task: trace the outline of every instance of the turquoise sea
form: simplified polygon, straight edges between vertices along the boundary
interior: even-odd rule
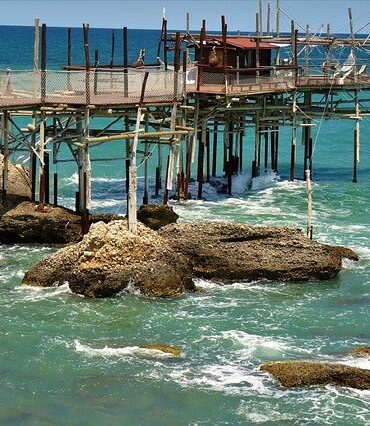
[[[264,362],[292,359],[339,362],[370,369],[370,360],[363,358],[354,358],[347,353],[356,346],[370,344],[370,117],[363,117],[361,124],[361,142],[358,184],[352,183],[353,134],[354,124],[351,120],[315,120],[313,168],[314,238],[320,242],[348,246],[359,254],[360,262],[344,261],[342,271],[333,281],[293,283],[261,281],[220,286],[206,280],[197,280],[198,293],[171,299],[149,299],[127,292],[108,299],[91,300],[72,294],[66,284],[58,288],[40,289],[20,286],[24,272],[39,259],[56,249],[42,246],[0,245],[0,425],[250,425],[370,425],[370,391],[331,387],[285,390],[258,367]],[[203,201],[170,202],[182,221],[224,220],[257,225],[306,227],[307,203],[305,181],[288,182],[291,129],[281,129],[279,174],[268,172],[250,182],[250,165],[253,136],[248,131],[245,173],[235,177],[232,197],[222,196],[206,184]],[[123,161],[93,163],[93,211],[125,214]],[[2,27],[0,31],[0,68],[26,69],[32,66],[32,27]],[[65,62],[66,29],[49,28],[48,67],[57,69]],[[132,30],[130,34],[130,60],[136,59],[139,48],[146,46],[148,55],[154,62],[159,31]],[[77,176],[73,165],[58,165],[61,177],[60,204],[73,207]],[[108,63],[110,55],[110,30],[91,30],[91,44]],[[181,348],[184,354],[178,359],[139,348],[151,342],[161,342]],[[116,142],[92,152],[92,156],[110,156],[124,149],[121,142]],[[83,57],[80,30],[75,30],[74,61],[81,62]],[[297,155],[297,177],[302,177],[303,148],[299,143]],[[143,167],[138,184],[142,187]]]

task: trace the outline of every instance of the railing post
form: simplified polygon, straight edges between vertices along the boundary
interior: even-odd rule
[[[84,23],[83,26],[84,49],[85,57],[85,66],[86,70],[85,77],[86,105],[90,105],[90,64],[89,43],[88,38],[89,28],[89,24]]]
[[[42,24],[41,39],[41,103],[45,103],[46,93],[46,50],[47,46],[46,37],[47,28],[46,24]]]

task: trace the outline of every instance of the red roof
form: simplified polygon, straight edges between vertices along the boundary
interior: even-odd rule
[[[232,37],[228,36],[227,39],[227,45],[229,45],[237,48],[246,49],[256,49],[256,43],[252,38],[248,37],[236,37],[238,36]],[[274,49],[278,48],[277,46],[266,42],[260,42],[259,47],[261,49]],[[222,43],[222,37],[216,38],[213,39],[216,40]]]

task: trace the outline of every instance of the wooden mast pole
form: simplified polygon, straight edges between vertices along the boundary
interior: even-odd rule
[[[128,203],[128,227],[129,231],[136,235],[137,235],[137,167],[136,163],[137,155],[137,150],[139,135],[141,116],[144,109],[144,98],[146,85],[149,74],[148,72],[145,72],[141,90],[141,94],[139,103],[137,113],[135,128],[135,136],[134,136],[130,155],[129,180]]]

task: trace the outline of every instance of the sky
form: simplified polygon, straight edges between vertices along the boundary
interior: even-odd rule
[[[190,12],[190,26],[192,30],[199,30],[203,19],[206,19],[208,30],[220,30],[220,16],[225,15],[229,31],[254,31],[258,6],[258,0],[0,0],[1,9],[0,20],[0,25],[33,25],[34,17],[39,17],[40,21],[45,23],[49,26],[72,27],[81,26],[82,22],[88,22],[91,27],[106,28],[121,28],[125,26],[132,29],[136,28],[161,29],[162,11],[165,7],[168,23],[168,28],[172,30],[181,30],[185,28],[186,12]],[[294,18],[299,29],[305,28],[306,24],[310,24],[311,31],[316,32],[324,24],[330,23],[332,32],[349,33],[348,8],[351,6],[355,31],[359,30],[363,26],[367,26],[360,32],[366,34],[370,32],[370,0],[280,0],[280,5],[282,10],[280,27],[281,31],[290,31],[290,17]],[[263,21],[266,26],[266,17],[267,3],[271,4],[271,28],[275,27],[274,17],[276,0],[263,0],[264,14]]]

